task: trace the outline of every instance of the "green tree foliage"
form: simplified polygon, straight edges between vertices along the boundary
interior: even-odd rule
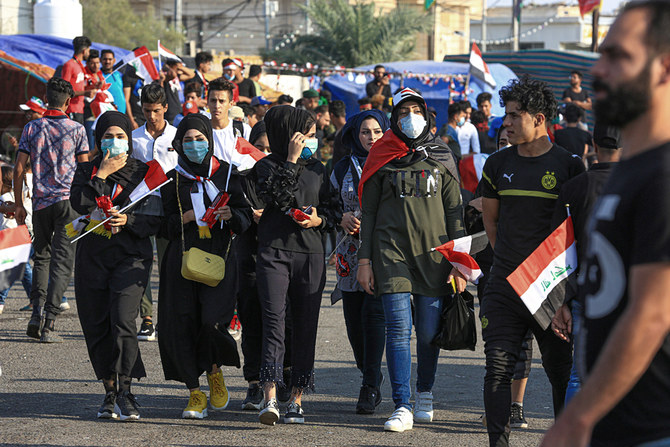
[[[425,31],[429,28],[429,21],[425,14],[419,10],[399,6],[386,14],[376,14],[374,3],[364,3],[360,0],[351,5],[347,0],[311,0],[309,6],[303,8],[316,26],[316,34],[300,36],[292,43],[278,51],[262,52],[264,60],[275,60],[280,63],[303,64],[307,62],[322,65],[343,65],[349,67],[405,59],[414,51],[417,33]]]
[[[156,17],[151,6],[145,16],[135,14],[128,0],[82,0],[83,12],[83,33],[93,41],[107,44],[127,49],[132,49],[139,46],[145,46],[151,51],[155,51],[157,42],[160,38],[162,44],[173,51],[177,52],[183,47],[184,36],[166,23],[162,18]]]

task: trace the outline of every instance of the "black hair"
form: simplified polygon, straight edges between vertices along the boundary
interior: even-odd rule
[[[192,82],[188,82],[184,87],[184,95],[186,95],[190,93],[195,93],[199,96],[200,96],[202,89],[202,84],[196,81]]]
[[[230,63],[234,64],[234,62],[232,58],[224,58],[221,63],[222,69],[227,65],[232,64]]]
[[[54,107],[59,108],[64,105],[68,98],[72,98],[74,95],[74,91],[72,85],[67,81],[58,77],[53,77],[48,81],[46,91],[46,98],[49,107]]]
[[[141,90],[141,104],[160,104],[164,106],[167,104],[167,99],[164,88],[158,84],[153,83],[143,87]]]
[[[289,105],[293,103],[293,99],[290,95],[284,94],[283,94],[279,96],[277,100],[278,105],[287,104]]]
[[[72,43],[74,50],[74,54],[78,54],[82,52],[85,48],[90,48],[92,44],[91,40],[88,37],[84,36],[78,36],[73,39]]]
[[[99,50],[91,49],[87,61],[88,61],[95,58],[100,58],[100,53],[97,51]]]
[[[345,117],[346,115],[346,106],[344,102],[340,100],[335,100],[330,103],[328,107],[329,107],[329,111],[333,116],[340,117]]]
[[[212,80],[208,85],[208,90],[207,99],[209,99],[211,92],[216,91],[228,91],[229,96],[229,100],[233,100],[233,93],[235,88],[234,84],[222,77]]]
[[[491,102],[492,96],[492,94],[488,92],[484,92],[479,94],[476,98],[476,102],[478,107],[479,107],[485,102]]]
[[[104,49],[100,52],[100,56],[102,57],[106,54],[111,54],[114,58],[115,56],[115,54],[113,50],[109,49]]]
[[[577,70],[572,70],[570,73],[570,75],[574,74],[576,75],[581,79],[583,79],[583,73],[581,71]]]
[[[642,0],[640,1],[631,1],[625,4],[620,14],[620,16],[627,12],[637,9],[643,8],[648,10],[649,14],[649,22],[647,25],[647,29],[645,38],[645,42],[650,49],[655,53],[665,52],[670,50],[670,38],[668,34],[668,29],[670,29],[670,9],[666,0]]]
[[[448,106],[447,113],[448,111],[448,116],[450,119],[454,117],[458,114],[463,111],[463,110],[460,103],[458,102],[454,102]]]
[[[332,99],[332,93],[327,88],[323,88],[319,93],[320,93],[320,97],[325,98],[329,103]]]
[[[461,108],[464,112],[465,111],[469,108],[471,109],[473,108],[471,103],[467,100],[458,101],[461,106]]]
[[[386,70],[385,66],[381,65],[376,65],[373,70],[375,71],[381,68],[382,69]]]
[[[6,164],[0,167],[3,186],[7,184],[10,188],[10,190],[13,190],[12,183],[13,185],[13,166]]]
[[[249,69],[249,78],[255,77],[256,76],[262,73],[262,69],[260,65],[251,65]]]
[[[314,109],[314,113],[319,114],[323,114],[328,112],[329,111],[329,107],[326,105],[320,105]]]
[[[213,61],[213,57],[211,53],[205,52],[200,52],[196,54],[195,58],[195,62],[196,68],[200,66],[201,64]]]
[[[371,104],[371,100],[369,97],[365,97],[363,98],[362,98],[357,101],[360,107],[361,104],[362,105]]]
[[[245,117],[248,117],[254,115],[254,111],[253,107],[246,103],[240,103],[236,105],[241,108]]]
[[[500,104],[503,108],[509,102],[517,102],[522,110],[534,115],[540,113],[544,115],[547,122],[551,121],[556,115],[558,104],[555,96],[553,92],[545,82],[534,79],[525,74],[522,78],[512,80],[505,86],[500,89]]]
[[[564,116],[567,123],[577,123],[581,117],[582,112],[579,106],[575,104],[569,103],[565,107],[565,112]]]
[[[476,110],[471,113],[471,118],[470,116],[471,122],[474,126],[475,125],[486,122],[488,120],[487,119],[483,112],[479,111],[480,110]]]

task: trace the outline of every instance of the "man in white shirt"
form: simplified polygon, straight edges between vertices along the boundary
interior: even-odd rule
[[[178,155],[171,146],[176,133],[176,129],[166,121],[164,116],[168,109],[166,93],[163,87],[158,84],[149,84],[142,89],[141,96],[142,111],[146,121],[144,125],[132,131],[133,149],[131,156],[145,163],[152,160],[158,161],[166,174],[177,166]],[[153,309],[152,302],[151,286],[149,285],[146,289],[140,305],[140,315],[142,319],[142,324],[138,333],[138,340],[151,341],[156,339],[155,331],[152,320]],[[155,239],[158,255],[159,269],[167,244],[167,240],[160,238]]]
[[[469,101],[461,101],[462,110],[466,113],[464,123],[460,125],[458,132],[459,143],[461,151],[461,156],[463,157],[471,153],[480,153],[481,151],[477,129],[470,121],[470,115],[472,111],[472,107]]]
[[[214,155],[221,160],[234,164],[241,171],[248,169],[252,166],[247,166],[247,158],[235,150],[238,136],[248,140],[251,129],[248,124],[237,121],[231,120],[228,113],[231,107],[235,105],[233,99],[233,91],[235,87],[232,83],[222,78],[218,78],[210,82],[208,94],[208,104],[213,131],[214,141]]]

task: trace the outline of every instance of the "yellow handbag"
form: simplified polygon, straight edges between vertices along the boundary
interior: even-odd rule
[[[212,254],[195,247],[185,250],[183,212],[179,195],[178,184],[179,173],[176,176],[177,199],[179,205],[180,219],[182,231],[181,237],[182,247],[182,260],[181,273],[184,279],[199,282],[211,287],[216,287],[224,277],[225,271],[225,260],[220,256]]]

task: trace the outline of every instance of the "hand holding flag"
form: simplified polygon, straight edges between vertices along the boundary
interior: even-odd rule
[[[471,256],[483,250],[489,242],[485,232],[483,231],[478,233],[450,241],[430,250],[440,252],[465,279],[476,284],[481,276],[483,275],[477,263]]]

